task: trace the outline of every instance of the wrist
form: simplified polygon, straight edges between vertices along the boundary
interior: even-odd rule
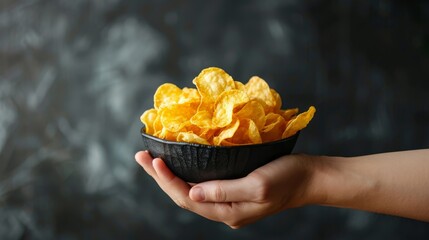
[[[307,155],[303,160],[307,168],[308,176],[309,176],[306,188],[305,197],[304,196],[305,201],[304,205],[322,205],[326,204],[329,193],[328,193],[326,184],[327,182],[327,174],[332,170],[327,170],[332,168],[331,163],[332,160],[331,157],[323,156],[315,156]]]
[[[354,208],[358,208],[357,204],[371,200],[371,194],[375,192],[377,187],[377,184],[375,180],[359,168],[354,158],[323,156],[311,157],[311,180],[309,183],[309,199],[311,204],[339,207]]]
[[[302,154],[296,154],[289,160],[294,159],[298,167],[297,170],[300,173],[296,175],[299,176],[301,182],[298,186],[295,199],[293,202],[293,207],[297,207],[301,206],[319,204],[317,205],[326,204],[327,200],[328,193],[327,186],[327,177],[332,170],[328,170],[331,166],[332,157],[321,156],[317,156]]]

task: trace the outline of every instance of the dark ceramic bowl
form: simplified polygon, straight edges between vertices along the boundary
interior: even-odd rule
[[[259,144],[234,146],[213,146],[190,143],[169,141],[161,139],[145,133],[144,126],[141,131],[144,146],[154,158],[161,157],[172,172],[185,181],[195,183],[217,179],[233,179],[243,177],[263,165],[281,156],[286,155],[291,153],[298,138],[299,132],[291,137],[277,141]]]

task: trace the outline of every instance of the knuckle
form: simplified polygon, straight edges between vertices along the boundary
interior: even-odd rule
[[[216,201],[222,202],[226,201],[226,195],[225,191],[222,187],[221,185],[217,184],[214,190],[214,197]]]
[[[188,210],[189,210],[189,206],[187,205],[185,201],[178,199],[173,199],[173,200],[176,204],[178,206],[183,209]]]
[[[268,179],[262,174],[256,173],[252,175],[254,189],[255,199],[258,202],[264,202],[268,200],[270,193],[270,185]]]

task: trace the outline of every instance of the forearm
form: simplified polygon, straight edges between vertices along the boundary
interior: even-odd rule
[[[355,157],[348,158],[336,157],[320,157],[320,159],[312,159],[313,163],[313,177],[310,185],[311,199],[312,203],[322,205],[357,209],[394,215],[416,219],[425,221],[429,221],[429,149],[424,150],[419,150],[387,153]]]

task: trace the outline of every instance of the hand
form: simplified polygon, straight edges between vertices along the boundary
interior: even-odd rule
[[[204,182],[192,186],[174,175],[160,158],[153,159],[147,151],[136,153],[135,159],[144,169],[153,178],[166,194],[180,207],[194,212],[202,216],[212,220],[222,222],[233,228],[237,228],[253,222],[266,216],[279,212],[288,208],[298,207],[311,203],[311,199],[309,189],[312,177],[311,164],[311,157],[303,155],[295,155],[285,156],[275,160],[257,169],[244,178],[232,180],[219,180]]]

